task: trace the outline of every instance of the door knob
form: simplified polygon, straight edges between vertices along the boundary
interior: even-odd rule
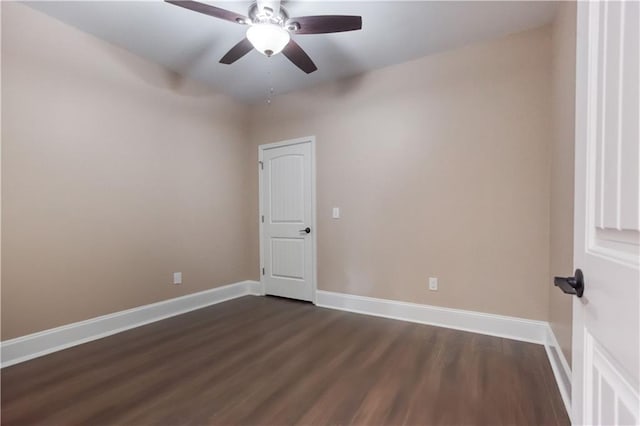
[[[575,295],[580,298],[584,292],[584,279],[582,271],[580,269],[576,269],[574,277],[554,277],[554,285],[560,288],[565,294]]]
[[[311,230],[309,227],[304,228],[306,229],[299,230],[299,232],[304,232],[308,234],[312,231]]]

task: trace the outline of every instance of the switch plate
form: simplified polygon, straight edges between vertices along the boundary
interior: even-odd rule
[[[174,272],[173,275],[173,284],[182,284],[182,273],[180,272]]]
[[[429,290],[433,291],[437,291],[438,289],[438,278],[436,277],[429,277]]]
[[[340,208],[338,207],[333,207],[332,216],[333,219],[339,219],[340,217]]]

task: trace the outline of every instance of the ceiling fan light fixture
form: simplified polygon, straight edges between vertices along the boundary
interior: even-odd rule
[[[261,23],[250,26],[246,34],[247,38],[255,48],[258,51],[268,57],[280,53],[289,42],[290,40],[290,34],[283,27],[269,23]]]

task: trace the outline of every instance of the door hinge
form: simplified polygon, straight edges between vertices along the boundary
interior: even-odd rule
[[[261,222],[264,223],[264,215],[262,215],[261,218]]]
[[[263,161],[259,161],[260,168],[262,169],[264,168],[264,164]]]
[[[262,271],[262,275],[265,275],[265,269],[263,266]]]

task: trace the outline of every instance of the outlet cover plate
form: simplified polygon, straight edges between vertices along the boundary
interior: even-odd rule
[[[433,291],[437,291],[438,289],[438,278],[436,277],[429,277],[429,290]]]

